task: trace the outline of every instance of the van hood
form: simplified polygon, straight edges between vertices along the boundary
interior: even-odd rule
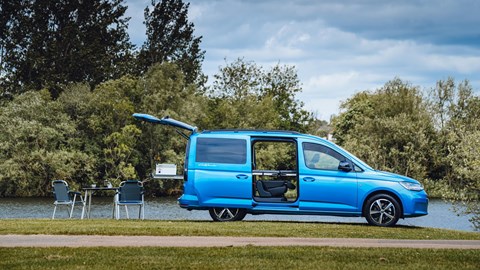
[[[388,180],[400,182],[404,181],[407,182],[419,183],[420,182],[416,180],[409,177],[393,173],[383,171],[375,170],[369,173],[372,174],[378,177],[379,178],[388,178]]]

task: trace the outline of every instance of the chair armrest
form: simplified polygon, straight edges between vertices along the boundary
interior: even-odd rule
[[[70,195],[71,194],[81,195],[81,192],[75,191],[69,191]]]

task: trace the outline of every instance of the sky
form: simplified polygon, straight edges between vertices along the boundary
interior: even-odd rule
[[[301,82],[303,91],[297,97],[308,111],[314,112],[319,119],[329,120],[331,115],[340,113],[339,104],[359,91],[379,89],[387,82],[397,77],[427,92],[434,87],[437,81],[452,77],[458,82],[468,79],[476,93],[480,93],[480,0],[472,0],[326,0],[190,0],[189,21],[194,23],[195,36],[202,36],[201,48],[207,52],[202,66],[204,74],[209,76],[209,83],[220,67],[241,58],[268,69],[276,64],[294,66]],[[143,9],[152,2],[148,0],[125,0],[128,7],[126,15],[130,17],[129,30],[130,40],[140,46],[145,40],[145,27],[143,23]]]

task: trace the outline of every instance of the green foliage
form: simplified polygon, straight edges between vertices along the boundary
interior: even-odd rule
[[[197,93],[197,87],[195,84],[187,83],[184,75],[177,65],[169,63],[153,65],[149,70],[138,82],[137,86],[138,90],[141,94],[141,99],[138,105],[137,111],[154,115],[161,117],[168,116],[194,125],[200,122],[205,116],[205,97]],[[177,174],[183,171],[183,162],[185,154],[186,142],[185,138],[176,133],[175,129],[159,125],[153,125],[136,121],[142,132],[141,142],[138,148],[139,152],[143,153],[141,161],[136,167],[139,172],[140,178],[144,179],[148,178],[156,163],[170,163],[179,164]],[[157,195],[167,194],[180,191],[181,183],[177,181],[154,181],[149,184]]]
[[[135,133],[129,125],[133,124],[134,120],[131,116],[136,110],[134,105],[139,102],[140,96],[137,86],[138,80],[131,76],[125,76],[119,79],[106,82],[97,86],[92,92],[87,84],[73,84],[65,89],[58,99],[64,110],[76,124],[75,137],[70,143],[87,154],[95,156],[95,170],[99,179],[92,179],[93,183],[106,178],[116,183],[136,176],[134,168],[139,162],[139,151],[130,149],[137,147],[131,140],[126,143],[127,138]],[[122,148],[125,143],[128,150]]]
[[[297,158],[296,147],[294,143],[288,142],[257,142],[254,144],[255,156],[255,164],[257,170],[295,170],[297,167]]]
[[[478,146],[480,142],[480,98],[473,95],[473,91],[468,81],[464,81],[457,85],[451,77],[445,81],[438,81],[436,87],[432,90],[429,101],[431,111],[437,120],[437,128],[439,136],[439,143],[435,146],[437,151],[441,156],[438,161],[438,167],[443,169],[439,174],[454,192],[446,193],[443,197],[462,201],[465,206],[465,213],[473,214],[472,221],[475,227],[480,228],[480,174],[477,169],[480,164],[480,152]]]
[[[142,72],[147,71],[149,67],[156,63],[175,62],[184,73],[186,82],[203,84],[205,79],[201,70],[201,64],[204,58],[205,51],[200,50],[200,45],[202,37],[195,37],[194,32],[194,24],[188,21],[188,13],[189,3],[185,3],[181,0],[160,0],[159,2],[152,0],[152,11],[148,6],[144,10],[147,40],[142,47],[138,56],[138,70]]]
[[[385,86],[373,92],[361,92],[356,94],[341,105],[343,112],[333,120],[335,135],[338,143],[377,169],[391,171],[416,178],[421,181],[428,176],[430,166],[433,162],[431,145],[435,137],[432,119],[418,89],[407,84],[398,78],[385,84]]]
[[[50,184],[53,179],[66,179],[78,184],[84,183],[94,175],[93,169],[94,157],[80,151],[69,143],[75,133],[75,125],[62,110],[58,103],[51,100],[50,95],[46,89],[38,92],[28,92],[17,97],[0,110],[0,151],[0,196],[21,196],[46,195]]]
[[[105,146],[104,150],[105,158],[106,175],[105,178],[115,185],[120,185],[121,180],[130,179],[138,179],[132,163],[135,164],[138,162],[138,158],[131,158],[139,155],[135,150],[136,143],[141,134],[141,130],[134,125],[128,125],[123,127],[120,132],[114,132],[104,139]]]
[[[138,99],[139,93],[137,93],[137,79],[129,76],[125,76],[119,79],[106,82],[95,88],[92,94],[91,102],[89,108],[88,128],[90,129],[91,133],[97,135],[99,142],[106,136],[116,131],[133,122],[131,115],[135,112],[135,103]]]
[[[127,8],[122,5],[122,0],[106,0],[84,1],[71,0],[65,1],[46,1],[25,0],[21,1],[2,1],[0,8],[2,12],[0,47],[1,59],[0,73],[4,76],[1,83],[8,91],[14,93],[23,92],[29,89],[39,89],[47,87],[56,97],[61,89],[59,85],[75,82],[87,82],[92,86],[112,78],[117,78],[127,72],[132,58],[130,51],[133,47],[128,39],[127,28],[128,18],[123,17]]]
[[[248,128],[293,130],[305,132],[313,119],[312,114],[303,109],[303,103],[295,99],[295,95],[301,91],[300,83],[293,67],[276,65],[271,69],[266,71],[261,67],[252,62],[247,62],[242,59],[237,59],[236,61],[221,68],[219,73],[215,75],[213,85],[208,94],[209,98],[209,115],[203,126],[207,128]]]
[[[333,120],[336,141],[377,169],[392,171],[412,177],[422,182],[430,195],[463,202],[466,213],[473,214],[473,226],[480,227],[480,175],[477,169],[480,164],[478,146],[480,139],[480,98],[474,94],[467,80],[458,85],[450,78],[444,81],[440,80],[430,92],[427,98],[422,96],[418,89],[398,79],[389,82],[383,87],[373,92],[364,91],[356,94],[342,104],[343,112]]]

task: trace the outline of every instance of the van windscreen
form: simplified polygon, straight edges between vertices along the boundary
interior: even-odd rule
[[[246,140],[242,139],[235,139],[213,138],[198,138],[196,148],[196,162],[218,163],[237,164],[246,164]]]

